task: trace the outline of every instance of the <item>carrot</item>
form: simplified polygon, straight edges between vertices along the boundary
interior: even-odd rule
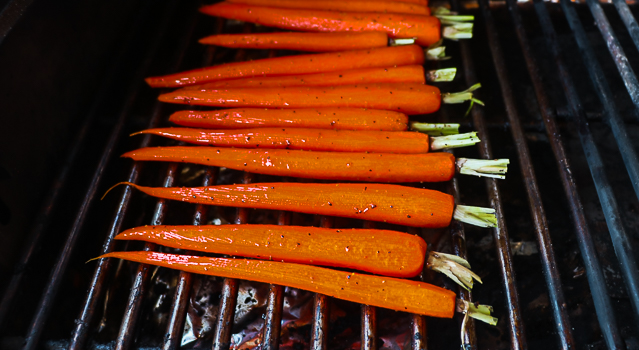
[[[232,48],[275,49],[320,52],[356,50],[372,48],[385,47],[389,44],[389,39],[386,33],[378,32],[311,33],[283,32],[276,32],[274,33],[232,34],[224,34],[208,36],[199,40],[201,44],[215,45]]]
[[[306,74],[378,67],[387,67],[420,64],[424,63],[425,55],[423,49],[416,45],[387,47],[329,53],[313,54],[269,58],[246,62],[237,62],[202,68],[164,76],[145,78],[146,82],[152,87],[176,87],[206,83],[214,81],[246,77],[291,75],[298,74]]]
[[[409,115],[432,113],[440,109],[441,101],[441,93],[437,87],[418,84],[372,84],[368,85],[353,85],[330,87],[293,87],[271,88],[240,88],[176,91],[160,95],[159,100],[164,102],[221,107],[258,107],[281,108],[314,108],[325,107],[368,108],[398,111]]]
[[[236,128],[275,127],[293,127],[323,129],[363,130],[374,130],[403,131],[408,129],[408,116],[399,112],[367,109],[331,108],[303,109],[227,109],[212,111],[178,111],[170,116],[169,121],[184,126],[206,128]]]
[[[113,252],[101,256],[100,258],[112,257],[200,274],[247,280],[282,285],[323,294],[340,299],[396,310],[436,317],[451,318],[455,312],[456,300],[454,292],[426,283],[410,280],[340,271],[326,268],[284,262],[241,259],[216,258],[169,254],[156,252]]]
[[[438,42],[442,38],[441,23],[437,17],[432,16],[405,14],[386,14],[367,12],[343,12],[265,7],[223,2],[203,7],[199,11],[209,15],[255,23],[267,26],[292,30],[317,32],[372,31],[386,32],[390,38],[416,38],[416,43],[426,47]]]
[[[189,143],[204,145],[249,148],[284,149],[342,152],[402,153],[426,153],[430,150],[438,150],[456,147],[470,146],[480,141],[474,133],[442,137],[433,137],[418,132],[406,131],[389,132],[385,131],[368,131],[332,130],[293,128],[266,128],[231,130],[227,129],[219,130],[184,128],[158,128],[144,130],[131,135],[144,134],[150,134],[162,136]]]
[[[313,214],[344,217],[418,227],[440,228],[448,226],[453,218],[484,227],[494,227],[496,223],[493,209],[460,206],[455,207],[453,196],[438,191],[397,185],[377,184],[356,184],[346,183],[328,184],[306,183],[264,183],[244,185],[226,185],[202,187],[146,187],[127,182],[122,182],[154,197],[211,205],[264,209],[281,210]]]
[[[504,179],[507,168],[508,160],[477,160],[462,158],[456,159],[452,154],[444,152],[421,154],[374,154],[347,152],[314,152],[283,150],[255,150],[176,146],[174,147],[154,147],[144,148],[125,153],[122,157],[127,157],[137,161],[158,161],[181,162],[222,167],[254,173],[280,176],[345,181],[360,181],[394,183],[417,182],[436,182],[449,181],[457,171],[463,174],[492,177]]]
[[[387,0],[367,1],[369,0],[351,0],[347,1],[337,0],[228,0],[229,2],[234,3],[255,6],[261,6],[279,8],[335,11],[348,12],[365,12],[388,13],[397,13],[417,15],[430,15],[430,11],[428,7],[423,5]]]
[[[183,226],[147,226],[130,229],[119,234],[115,239],[124,240],[140,240],[180,249],[254,258],[305,264],[350,268],[393,277],[413,277],[422,272],[426,255],[427,243],[418,236],[396,231],[372,229],[336,229],[296,226],[264,225],[208,225],[196,226],[187,225]]]
[[[207,83],[200,85],[188,86],[182,89],[188,90],[211,89],[260,87],[264,88],[271,87],[304,86],[328,86],[361,84],[382,83],[401,83],[426,84],[426,77],[423,66],[419,65],[409,65],[407,66],[381,68],[369,68],[332,72],[325,72],[313,74],[298,75],[271,77],[256,77],[218,81]]]

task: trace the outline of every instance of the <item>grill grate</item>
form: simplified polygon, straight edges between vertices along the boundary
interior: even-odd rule
[[[519,163],[508,175],[523,182],[515,195],[507,192],[514,187],[489,178],[485,179],[485,193],[473,187],[480,182],[456,179],[444,187],[458,200],[486,202],[496,210],[500,226],[492,230],[496,254],[492,258],[501,275],[478,289],[473,300],[496,300],[500,324],[494,329],[457,318],[468,349],[537,347],[542,343],[550,348],[582,348],[586,342],[596,348],[605,348],[590,333],[599,331],[608,348],[631,348],[638,343],[635,319],[627,320],[628,312],[620,313],[620,309],[631,309],[630,315],[639,316],[639,289],[633,251],[637,237],[627,235],[622,218],[632,211],[619,206],[615,193],[615,184],[609,181],[597,150],[600,140],[590,131],[588,122],[599,125],[602,120],[610,124],[633,185],[639,187],[639,167],[630,135],[638,135],[635,127],[628,129],[622,120],[606,78],[607,72],[599,65],[573,5],[566,0],[561,0],[561,6],[576,39],[605,111],[602,116],[597,111],[588,117],[578,97],[572,73],[561,56],[569,48],[559,47],[558,36],[553,27],[559,20],[552,20],[546,7],[557,6],[534,0],[534,6],[544,34],[532,36],[524,21],[534,16],[529,5],[506,0],[512,22],[504,21],[504,3],[479,0],[474,42],[449,43],[452,50],[459,50],[457,65],[468,86],[482,80],[487,73],[475,67],[493,63],[497,80],[489,82],[480,96],[502,96],[506,115],[491,117],[488,112],[494,109],[473,108],[468,127],[477,130],[482,141],[477,150],[459,150],[454,153],[477,153],[487,159],[506,154]],[[107,166],[120,141],[121,135],[144,99],[153,99],[158,93],[147,94],[142,88],[142,77],[146,76],[165,36],[159,32],[136,76],[121,112],[49,278],[37,311],[25,333],[25,350],[36,349],[48,322],[56,319],[54,303],[61,298],[59,291],[87,217],[105,176],[119,176]],[[574,296],[584,296],[575,291],[561,264],[567,260],[562,254],[570,250],[558,235],[548,201],[558,198],[551,190],[537,150],[530,146],[530,134],[540,134],[545,130],[552,153],[567,200],[563,214],[572,216],[570,234],[575,233],[587,280],[576,286],[589,286],[584,304],[593,303],[598,324],[586,325],[576,320]],[[140,331],[146,298],[150,295],[152,267],[140,265],[132,273],[132,284],[123,317],[114,322],[119,330],[112,345],[117,349],[129,349],[140,345]],[[97,262],[68,345],[72,349],[84,349],[90,344],[97,311],[107,289],[113,262],[106,258]],[[576,175],[586,167],[590,168],[603,213],[610,232],[630,301],[608,290],[609,280],[604,271],[612,266],[607,257],[600,262],[601,250],[597,248],[606,232],[605,225],[593,225],[591,204]],[[151,346],[172,349],[180,347],[194,276],[176,272],[175,290],[161,334]],[[449,322],[411,315],[406,344],[414,349],[426,349],[429,345],[454,349],[459,346],[459,327],[451,331]],[[527,103],[538,107],[540,117],[527,120],[518,101],[515,78],[524,73],[512,69],[522,67],[508,62],[509,53],[502,50],[505,35],[499,30],[513,24],[532,87]],[[212,334],[212,349],[229,349],[240,282],[226,278],[222,283],[218,313]],[[271,284],[266,297],[261,349],[277,349],[279,345],[285,288]],[[474,261],[477,255],[466,251],[467,243],[477,248],[480,230],[465,228],[455,221],[444,233],[427,232],[429,246],[450,247],[455,254]],[[332,348],[331,298],[315,294],[308,343],[312,349]],[[178,72],[187,60],[200,60],[204,66],[218,61],[223,50],[208,47],[198,58],[189,50],[202,16],[191,10],[192,15],[176,50],[171,70]],[[518,231],[529,223],[530,236],[538,240],[541,270],[530,276],[523,273],[513,252],[508,227],[514,238],[528,237]],[[382,330],[376,327],[388,313],[362,304],[360,308],[360,349],[381,349]],[[123,227],[126,216],[146,216],[131,203],[135,199],[129,186],[122,190],[101,253],[115,250],[113,238]],[[622,49],[599,4],[592,0],[586,0],[618,66],[628,61]],[[546,280],[541,294],[547,296],[548,314],[531,312],[525,286],[535,285],[541,276]],[[557,71],[569,108],[553,100],[543,78],[548,69]],[[34,228],[21,265],[31,264],[34,248],[46,229],[48,213],[45,209]],[[19,289],[23,272],[15,273],[0,305],[0,323],[9,313],[9,308]],[[162,124],[170,107],[155,101],[151,109],[148,129]],[[181,185],[179,164],[171,164],[163,168],[163,186]],[[169,201],[156,200],[152,212],[151,225],[167,222]],[[200,225],[212,217],[205,205],[191,206],[189,223]],[[511,215],[510,207],[524,189],[528,202],[513,205],[516,210],[529,206],[530,216],[523,224],[515,222],[522,214]],[[618,67],[632,98],[639,87],[629,64]],[[206,186],[224,181],[218,169],[205,169],[200,185]],[[547,40],[553,56],[551,60],[538,54],[529,35],[538,41]],[[126,175],[127,181],[135,183],[142,178],[142,163],[135,163]],[[173,20],[173,12],[180,2],[167,4],[162,29],[167,31]],[[251,210],[237,208],[235,224],[249,223]],[[448,109],[438,114],[441,121],[457,121],[457,109]],[[474,3],[451,0],[453,11],[473,8]],[[541,332],[534,327],[542,323],[550,334],[540,342],[531,340]],[[276,219],[280,225],[292,224],[291,213],[279,212]],[[233,27],[218,18],[212,31],[219,33]],[[624,19],[631,11],[619,0],[614,1]],[[332,227],[336,224],[332,218],[321,218],[321,227]],[[240,178],[245,184],[256,180],[255,176],[244,172]],[[483,38],[490,51],[477,51],[477,42]],[[582,140],[582,148],[575,150],[572,139],[577,134]],[[233,51],[235,60],[245,60],[247,51]],[[153,139],[145,134],[139,147],[150,146]],[[55,205],[57,196],[53,190],[45,208]],[[573,161],[583,151],[586,155],[586,165]],[[77,151],[85,141],[83,132],[72,149]],[[457,288],[463,299],[471,300],[471,293]],[[66,179],[64,168],[54,190]],[[153,244],[145,244],[144,250],[159,249]],[[244,24],[243,31],[253,31],[253,26]],[[509,127],[512,139],[504,141]],[[630,203],[636,205],[637,198],[631,195]],[[432,278],[425,273],[423,279],[428,281]],[[279,53],[270,51],[271,58]],[[544,319],[531,320],[535,315]]]

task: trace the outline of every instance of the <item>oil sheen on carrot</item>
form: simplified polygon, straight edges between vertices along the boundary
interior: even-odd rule
[[[240,259],[201,257],[188,255],[179,255],[156,252],[113,252],[101,256],[101,258],[112,257],[199,274],[233,278],[280,285],[306,290],[349,301],[401,311],[442,318],[451,318],[455,311],[456,296],[454,292],[426,283],[410,280],[340,271],[327,268],[290,263],[271,261]]]
[[[335,229],[299,226],[261,225],[220,225],[146,226],[129,229],[117,235],[114,239],[125,240],[138,240],[156,243],[165,246],[181,249],[302,264],[328,266],[354,269],[392,277],[413,277],[422,272],[427,246],[426,242],[418,236],[396,231],[372,229]]]
[[[347,1],[337,0],[228,0],[229,2],[248,5],[259,6],[295,9],[320,10],[350,12],[368,12],[391,13],[399,13],[419,15],[430,15],[430,11],[428,7],[423,5],[387,0],[367,1],[369,0],[351,0]]]
[[[367,108],[398,111],[409,115],[420,114],[426,114],[436,112],[441,106],[441,94],[438,88],[430,85],[412,84],[369,84],[365,85],[352,85],[329,87],[292,87],[270,88],[240,88],[193,90],[181,90],[160,95],[159,100],[163,102],[233,108],[237,107],[292,108],[315,108],[328,107],[351,108]]]
[[[437,152],[422,154],[400,154],[336,152],[313,152],[293,150],[267,150],[201,147],[173,146],[175,147],[154,147],[144,148],[125,153],[122,157],[127,157],[137,161],[159,161],[192,163],[240,170],[252,173],[303,178],[345,181],[358,181],[396,183],[419,182],[435,182],[450,181],[456,172],[455,156],[446,152]]]
[[[424,63],[425,54],[419,46],[415,45],[376,48],[361,50],[356,50],[269,58],[251,61],[230,63],[208,67],[162,76],[146,78],[146,82],[152,87],[178,87],[205,83],[220,80],[248,77],[275,76],[316,73],[378,67],[387,67],[420,64]]]
[[[386,47],[389,41],[388,37],[385,33],[379,32],[346,32],[324,33],[276,32],[272,33],[234,34],[224,34],[208,36],[199,40],[200,44],[206,44],[234,48],[269,49],[292,50],[314,52],[327,52],[353,50],[358,50],[371,48]]]
[[[271,87],[302,86],[328,86],[384,83],[400,83],[425,84],[426,80],[423,66],[419,65],[410,65],[406,66],[381,68],[370,68],[312,74],[271,77],[256,77],[217,81],[204,84],[185,87],[184,90],[210,89],[260,87],[262,88]]]
[[[213,111],[178,111],[170,116],[169,121],[179,125],[191,127],[224,129],[229,128],[283,127],[290,127],[345,130],[374,130],[403,131],[408,130],[408,116],[399,112],[381,110],[349,108],[284,109],[246,108],[244,109],[225,109]]]
[[[241,129],[237,130],[229,129],[216,130],[173,127],[171,128],[159,128],[143,130],[135,134],[153,134],[193,144],[227,147],[279,149],[345,152],[398,153],[428,153],[430,146],[430,138],[427,134],[411,131],[401,131],[395,132],[375,131],[330,130],[302,128],[269,128]]]
[[[149,195],[156,197],[186,202],[213,205],[289,211],[320,215],[335,216],[374,221],[379,221],[408,226],[435,228],[447,227],[451,222],[455,205],[452,196],[438,191],[398,185],[382,184],[337,183],[331,184],[309,183],[262,183],[242,185],[225,185],[201,187],[149,187],[123,182]]]
[[[202,7],[200,11],[209,15],[255,23],[267,26],[291,30],[321,32],[377,31],[386,33],[390,38],[415,38],[417,44],[426,47],[438,42],[441,38],[441,23],[437,17],[421,15],[362,12],[345,12],[265,7],[221,2],[216,4]]]

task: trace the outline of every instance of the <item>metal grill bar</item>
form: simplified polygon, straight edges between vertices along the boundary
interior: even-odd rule
[[[325,295],[319,294],[315,294],[313,304],[313,319],[311,331],[311,342],[310,346],[311,350],[324,350],[328,348],[327,340],[328,336],[328,325],[330,318],[330,299]],[[321,218],[320,226],[324,228],[331,228],[334,224],[334,218],[323,216]]]
[[[565,349],[574,348],[574,341],[566,308],[566,304],[551,239],[545,212],[525,137],[520,122],[520,117],[518,113],[510,84],[510,79],[506,70],[505,61],[492,14],[489,9],[488,0],[480,0],[479,4],[485,19],[489,45],[505,105],[507,114],[518,155],[531,212],[539,245],[544,275],[548,287],[550,303],[553,309],[553,314],[561,345]]]
[[[372,350],[377,349],[376,338],[377,338],[376,319],[376,313],[377,315],[376,307],[362,304],[361,307],[361,343],[360,350]],[[370,221],[365,221],[364,227],[368,229],[375,229],[378,225],[374,222]]]
[[[510,11],[518,38],[535,92],[550,143],[557,162],[563,186],[569,201],[570,208],[576,231],[578,244],[582,255],[590,289],[592,294],[601,329],[609,348],[625,348],[615,320],[610,299],[607,293],[606,286],[601,267],[599,263],[590,233],[586,223],[585,216],[572,174],[570,167],[556,123],[554,113],[540,77],[539,67],[532,54],[532,49],[526,35],[518,5],[513,1],[508,1]]]
[[[524,326],[522,320],[518,294],[516,289],[515,274],[512,259],[512,255],[504,215],[502,202],[497,180],[490,178],[485,178],[487,189],[489,196],[490,206],[495,209],[498,225],[493,231],[496,246],[504,285],[505,299],[509,316],[509,331],[511,339],[511,348],[516,349],[527,349]],[[474,107],[471,113],[474,126],[482,142],[478,144],[481,157],[485,159],[493,159],[492,152],[486,126],[483,109]],[[469,43],[464,41],[460,42],[466,84],[470,86],[477,82],[476,74]],[[452,9],[458,11],[459,7],[459,0],[451,0]]]
[[[625,53],[613,31],[611,26],[606,17],[598,1],[594,0],[586,0],[591,12],[595,18],[595,22],[601,33],[611,54],[631,98],[636,107],[639,108],[639,82],[632,68],[628,62],[628,59]],[[562,4],[562,8],[566,6]]]
[[[550,47],[558,69],[563,90],[569,103],[572,114],[576,123],[579,136],[602,207],[611,237],[614,249],[621,266],[630,298],[636,314],[639,314],[639,271],[636,264],[627,235],[623,226],[615,197],[606,175],[604,166],[595,143],[591,134],[574,84],[563,59],[556,37],[556,33],[548,15],[545,5],[542,1],[535,0],[534,4],[545,36]],[[562,1],[562,6],[566,7]]]
[[[613,4],[614,4],[632,39],[636,47],[639,49],[639,25],[636,20],[632,14],[628,5],[624,0],[612,0]]]

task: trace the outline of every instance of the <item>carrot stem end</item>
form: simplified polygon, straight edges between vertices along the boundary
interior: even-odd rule
[[[470,132],[468,133],[436,137],[432,137],[430,147],[432,151],[470,146],[471,146],[481,141],[477,136],[477,132]]]
[[[457,205],[454,211],[453,218],[458,221],[477,226],[489,228],[490,227],[497,227],[497,219],[495,215],[495,210],[491,208],[487,208],[471,206]]]
[[[493,326],[497,324],[498,320],[497,318],[490,316],[493,311],[492,306],[479,304],[475,304],[465,300],[457,299],[456,307],[457,311],[465,314],[475,319],[489,324]]]
[[[426,72],[426,81],[431,83],[440,82],[449,82],[455,79],[456,73],[456,68],[447,68],[443,69],[433,70]]]
[[[427,267],[433,270],[444,274],[450,278],[462,287],[469,291],[473,286],[473,279],[479,281],[477,282],[482,283],[480,277],[470,270],[470,264],[464,259],[455,255],[448,254],[437,252],[430,252],[427,262]]]
[[[505,175],[508,169],[509,159],[499,159],[491,160],[477,159],[457,158],[456,164],[458,169],[461,174],[489,177],[501,179],[505,179]]]

